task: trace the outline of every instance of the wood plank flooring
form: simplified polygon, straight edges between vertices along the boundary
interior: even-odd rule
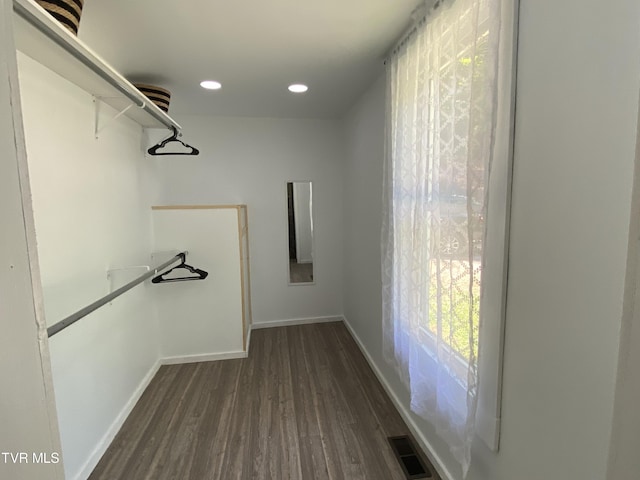
[[[337,322],[320,324],[253,330],[249,358],[161,367],[91,476],[89,480],[144,479],[215,480],[220,479],[257,480],[401,480],[406,479],[385,437],[408,434],[408,429],[379,383],[344,325]]]

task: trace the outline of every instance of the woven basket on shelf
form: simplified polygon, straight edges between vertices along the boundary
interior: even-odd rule
[[[137,88],[162,110],[167,113],[169,109],[170,99],[170,91],[158,86],[146,84],[140,84],[138,83],[133,85]]]
[[[80,22],[84,0],[36,0],[36,2],[48,12],[52,16],[73,33],[77,34]]]

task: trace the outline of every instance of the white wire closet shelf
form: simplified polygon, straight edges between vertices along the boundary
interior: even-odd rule
[[[181,126],[152,102],[111,66],[54,19],[43,9],[31,0],[13,0],[14,20],[13,24],[16,49],[75,84],[101,101],[109,105],[122,114],[130,118],[145,128],[164,128],[181,130]]]

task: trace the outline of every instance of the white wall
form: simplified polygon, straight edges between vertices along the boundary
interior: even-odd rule
[[[204,281],[162,283],[155,286],[153,300],[157,305],[161,339],[160,351],[162,359],[173,358],[172,362],[186,361],[204,361],[227,356],[244,357],[240,251],[238,208],[153,210],[154,238],[154,251],[163,252],[179,249],[188,251],[186,263],[210,273]],[[192,276],[187,270],[177,269],[169,275]],[[161,258],[158,263],[166,261]]]
[[[618,361],[617,383],[611,439],[608,462],[607,479],[614,480],[635,480],[640,470],[640,457],[637,452],[640,441],[640,378],[636,370],[640,364],[640,130],[639,128],[636,156],[629,239],[628,258],[622,326],[620,332],[620,345]]]
[[[604,4],[592,0],[559,2],[544,1],[522,1],[520,19],[520,38],[510,261],[505,353],[501,452],[495,460],[495,478],[506,478],[518,471],[557,478],[604,478],[611,423],[624,284],[637,120],[640,67],[640,3],[617,0]],[[495,459],[488,457],[487,466]]]
[[[253,318],[254,323],[302,318],[342,315],[342,168],[343,154],[339,124],[333,121],[256,118],[231,118],[196,116],[183,116],[180,120],[185,132],[184,141],[199,148],[201,153],[198,157],[159,157],[164,189],[163,204],[247,204],[248,210]],[[286,181],[309,180],[313,182],[314,222],[314,285],[288,286],[288,253]]]
[[[516,138],[504,373],[501,448],[495,455],[478,441],[474,446],[469,480],[604,479],[611,428],[625,272],[637,121],[640,50],[640,3],[617,0],[610,3],[569,1],[561,2],[523,0],[521,14]],[[384,86],[381,78],[346,117],[347,151],[345,202],[345,315],[373,362],[408,410],[407,395],[381,355],[379,243]],[[416,422],[417,427],[428,440],[441,463],[456,480],[462,476],[443,445],[424,422]]]
[[[44,478],[59,480],[63,478],[62,463],[33,465],[33,454],[46,453],[48,460],[61,453],[50,370],[47,366],[48,351],[46,337],[42,338],[44,323],[41,314],[39,281],[33,224],[20,112],[11,106],[19,105],[15,52],[10,31],[12,2],[0,1],[0,159],[0,217],[2,224],[0,239],[0,360],[0,452],[16,454],[20,452],[27,453],[30,463],[14,463],[3,454],[0,458],[0,479],[38,480]]]
[[[381,241],[382,195],[385,118],[385,78],[383,74],[363,96],[344,119],[346,158],[344,174],[345,195],[344,226],[345,247],[344,256],[344,312],[346,321],[365,350],[378,373],[382,375],[417,427],[424,443],[429,443],[429,449],[437,455],[443,465],[454,465],[446,447],[438,438],[434,430],[428,423],[409,412],[409,393],[394,370],[385,361],[382,354]]]
[[[97,141],[94,137],[94,106],[90,95],[22,55],[19,63],[28,156],[47,322],[50,325],[106,294],[111,286],[106,275],[109,268],[148,264],[151,251],[151,204],[155,202],[153,160],[143,158],[141,147],[141,128],[123,117],[106,128]],[[102,440],[157,361],[156,321],[147,287],[137,287],[50,339],[51,358],[66,474],[69,480],[82,473],[86,462],[96,461],[94,449],[103,447]],[[113,279],[118,287],[141,272],[136,270],[115,273]],[[106,106],[103,110],[106,119],[115,114]],[[93,465],[89,465],[82,475],[87,474]]]

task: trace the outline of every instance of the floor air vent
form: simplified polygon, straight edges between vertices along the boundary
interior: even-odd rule
[[[400,436],[396,437],[388,437],[388,440],[400,464],[407,479],[411,480],[433,478],[429,469],[423,462],[417,452],[412,442],[408,436]]]

